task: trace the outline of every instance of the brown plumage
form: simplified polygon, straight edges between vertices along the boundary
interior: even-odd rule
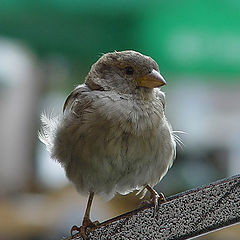
[[[165,101],[164,93],[158,88],[166,83],[160,74],[157,63],[151,58],[134,51],[124,51],[104,54],[93,66],[85,79],[85,83],[75,88],[66,100],[63,108],[64,114],[56,119],[49,119],[45,116],[42,118],[44,125],[40,139],[47,145],[52,157],[61,163],[65,170],[68,178],[72,181],[79,192],[85,194],[90,194],[89,202],[81,230],[84,236],[86,227],[91,225],[89,218],[90,205],[94,194],[99,194],[108,199],[112,198],[116,192],[126,194],[136,189],[140,191],[147,187],[154,199],[154,193],[152,187],[160,181],[172,164],[175,154],[175,143],[171,128],[164,115]]]

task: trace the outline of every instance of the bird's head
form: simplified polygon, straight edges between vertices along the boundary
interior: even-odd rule
[[[166,84],[166,82],[159,72],[159,68],[156,62],[151,58],[140,53],[130,50],[127,51],[115,52],[105,54],[92,66],[90,71],[87,76],[85,82],[91,89],[111,90],[119,92],[126,93],[132,92],[139,88],[152,89]]]

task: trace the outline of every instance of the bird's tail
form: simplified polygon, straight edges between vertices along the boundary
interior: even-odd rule
[[[48,151],[51,152],[53,147],[54,138],[56,131],[57,125],[59,121],[58,122],[58,117],[55,116],[55,117],[51,114],[47,115],[44,111],[41,115],[41,119],[42,125],[40,131],[38,132],[38,136],[41,142],[45,144]]]

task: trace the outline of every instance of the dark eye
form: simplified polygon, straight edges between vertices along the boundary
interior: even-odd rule
[[[131,67],[129,66],[128,65],[125,69],[126,74],[129,75],[133,75],[134,71],[135,70]]]

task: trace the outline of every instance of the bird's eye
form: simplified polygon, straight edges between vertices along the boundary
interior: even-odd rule
[[[125,69],[126,74],[129,75],[133,75],[134,71],[135,70],[131,67],[129,66],[128,65]]]

